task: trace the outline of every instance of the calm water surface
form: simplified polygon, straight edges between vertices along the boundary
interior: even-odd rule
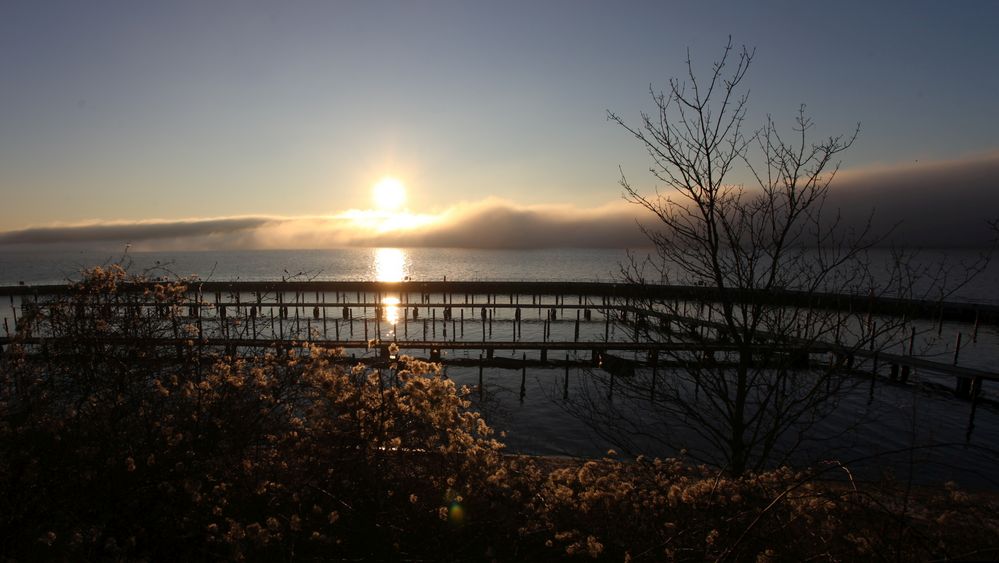
[[[964,441],[970,404],[953,398],[943,389],[953,384],[946,379],[917,374],[914,380],[924,385],[903,387],[879,383],[871,397],[866,390],[842,397],[834,414],[812,430],[811,438],[793,459],[796,463],[813,464],[832,458],[845,460],[877,455],[876,461],[857,468],[874,477],[887,470],[903,478],[912,470],[920,481],[931,483],[951,479],[967,485],[999,488],[998,457],[993,449],[999,447],[999,412],[991,405],[980,406],[972,439]],[[613,281],[626,254],[624,250],[562,249],[532,250],[392,249],[337,249],[333,250],[177,252],[131,253],[126,258],[133,272],[148,270],[153,276],[197,276],[202,279],[247,281],[287,279],[343,280],[466,280]],[[506,431],[509,449],[526,453],[595,456],[621,446],[571,415],[561,400],[562,369],[529,369],[527,397],[519,399],[520,371],[488,367],[483,371],[487,397],[481,406],[493,425]],[[61,283],[78,277],[83,268],[120,261],[121,255],[95,251],[53,252],[7,252],[0,252],[0,285]],[[968,326],[948,324],[938,338],[934,331],[917,347],[925,357],[947,362],[957,332],[965,333],[961,364],[993,371],[999,363],[999,331],[993,326],[982,326],[976,343],[968,344]],[[999,268],[995,264],[956,293],[952,299],[999,304]],[[570,395],[575,398],[594,391],[594,380],[585,369],[570,372]],[[478,381],[478,369],[451,367],[447,374],[461,384],[475,385]],[[523,338],[541,340],[541,323],[525,323]],[[975,252],[952,252],[946,255],[953,265],[974,260]],[[685,436],[680,429],[672,441],[686,442],[693,451],[701,445],[695,436]],[[676,455],[672,451],[647,441],[646,448],[651,455]],[[887,452],[919,445],[918,453],[891,454]],[[939,262],[943,253],[925,253],[926,263]],[[985,396],[997,399],[997,389],[985,385]],[[639,413],[646,405],[618,404]],[[556,333],[572,330],[571,323],[553,328]]]

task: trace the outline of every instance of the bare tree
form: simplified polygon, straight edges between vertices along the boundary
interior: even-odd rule
[[[661,186],[648,195],[621,176],[625,199],[650,212],[658,221],[642,227],[655,252],[642,260],[634,256],[621,268],[625,282],[692,286],[690,299],[647,298],[627,322],[641,337],[674,343],[698,341],[708,353],[679,350],[663,360],[655,381],[649,373],[618,383],[616,394],[649,400],[642,416],[632,407],[576,405],[615,439],[638,434],[676,446],[679,426],[711,446],[706,457],[736,474],[759,467],[794,449],[809,427],[831,410],[842,387],[857,384],[846,369],[854,354],[868,357],[902,321],[859,314],[845,315],[835,307],[819,306],[820,297],[839,293],[861,295],[898,294],[907,282],[897,269],[876,277],[865,254],[879,239],[871,235],[870,220],[860,230],[845,228],[838,215],[824,209],[831,182],[839,166],[836,157],[851,146],[858,132],[812,141],[813,123],[801,105],[788,136],[769,115],[760,129],[745,131],[748,99],[743,83],[755,53],[745,48],[734,50],[730,39],[706,80],[698,77],[688,54],[686,80],[671,79],[665,92],[650,91],[656,111],[642,114],[640,126],[632,126],[613,112],[608,117],[632,134],[646,149],[652,161],[650,171]],[[820,367],[808,361],[813,350],[834,345],[837,359]],[[738,170],[758,184],[748,188],[732,180]]]

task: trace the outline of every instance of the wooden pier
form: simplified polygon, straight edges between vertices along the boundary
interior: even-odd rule
[[[154,346],[174,346],[191,340],[200,346],[228,350],[290,347],[293,343],[343,349],[375,359],[387,356],[390,342],[404,352],[437,361],[495,361],[498,353],[508,354],[504,362],[520,360],[537,365],[562,365],[572,352],[578,364],[602,365],[604,359],[642,366],[666,366],[666,356],[688,354],[703,357],[735,351],[733,345],[715,339],[649,338],[637,326],[648,319],[722,332],[724,325],[698,314],[696,307],[720,298],[717,290],[702,287],[573,282],[299,282],[194,282],[188,282],[183,305],[166,315],[165,305],[141,296],[156,283],[132,284],[127,288],[133,297],[115,304],[123,315],[144,315],[169,319],[162,334],[148,343]],[[999,322],[999,306],[918,301],[848,295],[741,292],[736,296],[769,305],[834,309],[859,314],[903,315],[908,319],[973,323],[976,338],[979,324]],[[835,355],[852,366],[857,358],[889,370],[889,379],[903,383],[914,370],[955,378],[957,395],[975,399],[984,382],[999,381],[999,373],[950,363],[878,350],[859,349],[842,344],[804,340],[767,343],[767,334],[759,334],[768,354]],[[54,315],[50,309],[71,291],[65,286],[16,286],[0,288],[0,299],[8,301],[0,347],[7,348],[13,341],[40,348],[62,337],[55,322],[30,334],[18,334],[19,320],[28,315]],[[651,309],[649,302],[691,303],[691,314],[679,315]],[[565,361],[550,358],[552,352],[568,353]]]

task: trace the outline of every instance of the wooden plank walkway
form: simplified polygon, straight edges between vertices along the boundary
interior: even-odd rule
[[[698,326],[723,331],[728,327],[714,320],[649,310],[649,303],[685,301],[692,304],[714,302],[721,297],[717,290],[703,287],[640,285],[587,282],[362,282],[358,281],[216,282],[189,282],[188,301],[181,304],[189,315],[175,318],[181,323],[200,323],[202,316],[216,323],[222,334],[201,334],[200,345],[230,348],[284,347],[306,340],[315,345],[352,349],[367,349],[368,340],[339,339],[340,326],[328,314],[329,309],[342,309],[343,323],[354,323],[354,311],[359,312],[359,326],[368,336],[368,308],[375,316],[369,320],[377,328],[385,311],[394,308],[403,314],[401,326],[408,331],[411,311],[413,323],[423,321],[424,339],[397,341],[402,350],[432,350],[438,358],[441,350],[481,350],[491,356],[494,351],[540,351],[544,357],[550,351],[627,351],[651,354],[696,352],[708,353],[736,351],[731,344],[701,340],[693,342],[609,341],[606,330],[603,341],[593,334],[580,338],[579,323],[621,325],[620,317],[631,315],[631,329],[638,318],[657,318],[685,328]],[[868,296],[745,291],[726,295],[769,304],[835,308],[873,314],[901,313],[913,318],[921,315],[930,319],[999,320],[999,306],[894,299]],[[774,354],[829,353],[890,365],[980,381],[998,381],[999,372],[964,367],[905,355],[859,349],[829,343],[794,339],[782,345],[764,344],[757,352]],[[492,340],[492,324],[534,322],[520,311],[529,312],[537,308],[539,321],[545,311],[545,341]],[[68,291],[65,285],[51,286],[17,286],[0,288],[0,296],[19,297],[22,308],[45,307],[45,297],[64,295]],[[482,340],[449,340],[427,339],[427,320],[434,332],[440,319],[443,329],[460,314],[463,322],[482,325]],[[269,324],[271,334],[230,334],[227,317]],[[325,334],[327,319],[337,332],[337,339],[302,337],[299,325],[311,319],[322,321]],[[573,341],[550,339],[550,325],[556,322],[576,322]],[[121,305],[142,312],[155,310],[163,304],[140,300]],[[492,310],[514,311],[515,318],[493,319]],[[162,338],[152,345],[173,345],[187,340]],[[156,284],[148,283],[130,285],[137,293]],[[284,335],[284,326],[296,325],[296,336]],[[44,344],[46,337],[20,340],[28,344]],[[779,341],[771,335],[759,332],[762,341]],[[0,336],[0,345],[6,346],[14,339]],[[590,320],[590,312],[599,312],[602,318]],[[386,297],[398,299],[398,303],[385,301]],[[426,316],[417,320],[418,311]]]

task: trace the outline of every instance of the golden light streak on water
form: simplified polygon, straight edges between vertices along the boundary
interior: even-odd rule
[[[374,255],[375,277],[376,281],[387,282],[400,282],[405,280],[408,263],[405,252],[401,249],[395,248],[377,248]]]
[[[408,261],[405,251],[395,248],[377,248],[374,255],[375,280],[383,282],[401,282],[407,278]],[[394,337],[394,328],[400,319],[400,298],[387,296],[382,298],[382,303],[384,307],[384,317],[389,327],[389,337]]]
[[[396,325],[400,319],[400,300],[395,297],[383,297],[382,302],[385,307],[385,318],[390,325]]]

